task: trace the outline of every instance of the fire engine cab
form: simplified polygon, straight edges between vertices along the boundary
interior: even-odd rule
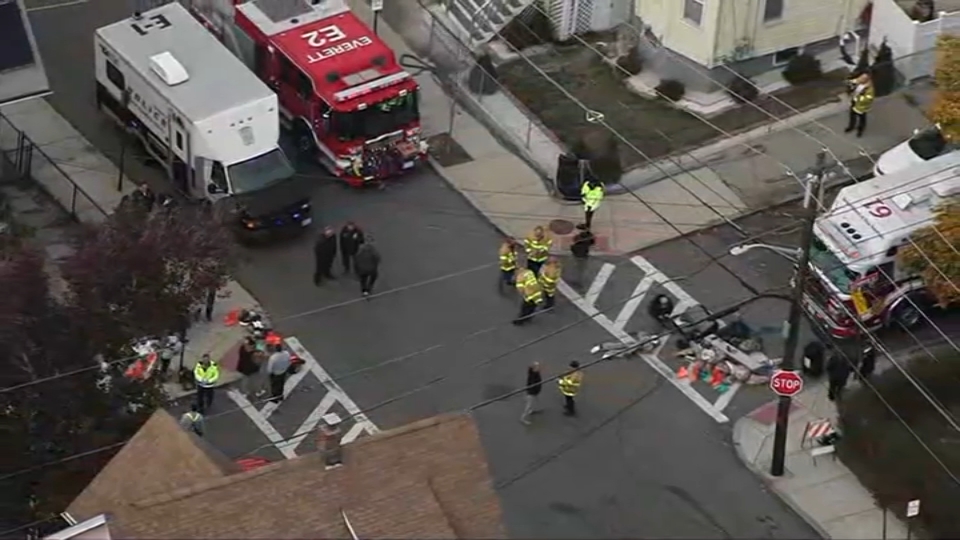
[[[340,0],[184,0],[198,19],[214,33],[263,80],[279,95],[283,124],[292,131],[301,152],[314,154],[330,170],[353,185],[393,176],[414,168],[426,155],[426,144],[421,138],[417,82],[399,64],[393,51]]]
[[[897,258],[897,251],[911,242],[910,235],[932,224],[938,207],[945,202],[960,195],[960,169],[937,158],[908,169],[849,186],[840,190],[831,208],[815,222],[809,276],[804,284],[803,307],[808,316],[824,331],[836,339],[857,336],[862,326],[872,331],[885,326],[902,326],[908,328],[921,324],[925,319],[924,311],[935,305],[920,276],[903,268]]]

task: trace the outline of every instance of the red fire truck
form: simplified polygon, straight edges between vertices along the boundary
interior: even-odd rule
[[[282,122],[293,134],[301,151],[315,156],[328,168],[353,186],[394,176],[414,168],[425,158],[427,147],[421,136],[417,82],[399,64],[393,51],[340,0],[181,0],[207,28],[213,32],[262,79],[276,91],[280,100]]]

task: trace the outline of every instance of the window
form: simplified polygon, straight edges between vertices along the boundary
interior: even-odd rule
[[[126,90],[125,78],[121,71],[113,64],[109,61],[106,61],[106,74],[108,79],[118,90]]]
[[[931,159],[940,155],[947,149],[948,144],[938,128],[931,128],[920,132],[910,139],[908,143],[909,146],[917,156],[926,161]]]
[[[784,0],[765,0],[763,18],[764,22],[776,21],[783,18]]]
[[[181,133],[177,131],[176,136],[176,145],[179,150],[183,150],[183,138]]]
[[[290,61],[285,56],[281,56],[279,61],[280,69],[280,78],[285,82],[293,85],[297,84],[296,75],[298,71]]]
[[[297,72],[297,81],[296,86],[298,94],[303,100],[309,100],[313,93],[313,88],[311,80],[299,70]]]
[[[212,166],[211,177],[211,182],[215,185],[224,193],[228,193],[225,170],[221,162],[215,161]]]
[[[697,25],[697,26],[701,25],[705,0],[684,0],[683,18]]]
[[[773,57],[773,65],[778,66],[786,64],[790,62],[790,60],[802,52],[799,47],[792,47],[792,48],[784,49],[776,52]]]

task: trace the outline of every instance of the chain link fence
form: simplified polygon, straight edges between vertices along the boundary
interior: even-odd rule
[[[450,135],[454,136],[456,129],[455,117],[458,110],[463,110],[479,121],[504,145],[523,159],[549,183],[555,175],[559,150],[565,146],[518,100],[494,77],[484,75],[486,71],[478,62],[479,56],[450,25],[419,0],[421,10],[429,15],[429,36],[425,50],[421,51],[434,66],[434,77],[447,94],[454,99],[455,104],[451,105],[447,121],[438,123],[443,126],[449,126]]]
[[[63,206],[73,219],[82,222],[99,222],[106,218],[107,212],[87,193],[74,182],[67,173],[22,131],[16,128],[7,117],[0,114],[0,180],[7,182],[27,180],[35,181],[46,193]]]

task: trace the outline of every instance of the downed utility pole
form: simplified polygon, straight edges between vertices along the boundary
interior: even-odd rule
[[[805,212],[800,244],[800,257],[794,278],[792,299],[788,320],[788,328],[783,360],[780,369],[787,371],[795,371],[799,352],[799,339],[800,325],[803,314],[801,303],[805,284],[809,271],[809,261],[813,238],[813,229],[821,202],[821,188],[826,172],[826,151],[821,151],[817,155],[814,171],[808,177],[805,185],[804,208]],[[770,474],[774,476],[782,476],[784,472],[786,440],[789,414],[791,406],[791,396],[781,395],[778,402],[773,451]]]

